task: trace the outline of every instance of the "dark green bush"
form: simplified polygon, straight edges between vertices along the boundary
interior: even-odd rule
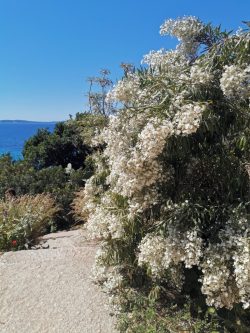
[[[66,167],[70,162],[75,170],[84,165],[84,161],[86,157],[90,152],[89,147],[83,143],[83,141],[79,132],[79,128],[76,122],[72,121],[67,122],[61,122],[56,124],[54,131],[52,133],[45,129],[38,130],[37,134],[26,141],[23,151],[24,160],[38,170],[52,166],[59,166]]]

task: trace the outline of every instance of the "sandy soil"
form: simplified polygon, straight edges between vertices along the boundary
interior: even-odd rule
[[[86,241],[80,229],[74,231],[51,234],[44,237],[45,247],[49,245],[49,249],[30,250],[6,253],[0,256],[0,333],[48,333],[52,332],[61,333],[115,333],[114,324],[114,318],[109,315],[109,309],[107,303],[107,296],[91,281],[91,270],[97,248],[97,244]]]

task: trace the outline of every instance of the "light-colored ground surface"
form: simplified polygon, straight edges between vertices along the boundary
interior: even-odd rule
[[[107,303],[107,296],[101,292],[100,288],[93,284],[91,277],[91,272],[97,245],[86,241],[80,231],[76,230],[66,233],[51,234],[45,237],[50,246],[48,249],[31,250],[6,253],[0,256],[0,333],[99,333],[114,333],[114,319],[109,314]]]

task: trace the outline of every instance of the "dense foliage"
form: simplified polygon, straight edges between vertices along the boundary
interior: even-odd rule
[[[82,166],[85,159],[90,152],[89,147],[83,143],[76,121],[68,121],[66,122],[61,122],[57,123],[53,132],[43,129],[38,130],[37,134],[26,141],[23,152],[24,159],[29,162],[32,166],[38,170],[52,166],[61,166],[65,168],[70,163],[74,169],[78,169]]]
[[[58,123],[52,133],[45,129],[40,130],[26,142],[23,153],[25,159],[18,161],[13,161],[10,155],[4,155],[0,157],[0,198],[4,198],[5,192],[10,188],[14,190],[17,196],[28,194],[33,195],[45,193],[49,194],[55,199],[57,204],[60,208],[60,212],[54,217],[54,222],[51,226],[51,230],[66,228],[72,226],[75,222],[72,212],[71,205],[77,191],[84,186],[85,182],[91,175],[93,171],[93,166],[91,161],[88,157],[91,153],[89,146],[83,143],[82,130],[78,121],[83,118],[79,115],[74,119],[62,123]],[[87,128],[87,124],[83,121]]]
[[[250,321],[249,311],[250,289],[249,281],[250,243],[249,227],[250,219],[249,165],[250,161],[250,36],[249,29],[240,30],[233,34],[205,24],[192,16],[174,20],[168,20],[161,26],[160,34],[178,37],[179,43],[175,50],[152,51],[142,59],[146,66],[136,71],[129,71],[108,94],[108,101],[117,101],[123,106],[117,115],[110,118],[109,124],[99,137],[100,144],[106,145],[104,152],[95,154],[97,170],[87,182],[84,191],[79,197],[82,204],[82,215],[88,217],[87,228],[91,236],[103,239],[102,247],[96,258],[96,277],[110,293],[117,311],[124,314],[122,330],[126,332],[248,332]],[[167,323],[171,317],[175,322]]]

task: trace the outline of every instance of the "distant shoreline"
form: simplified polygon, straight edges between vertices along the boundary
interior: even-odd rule
[[[0,123],[28,123],[37,124],[41,123],[52,124],[60,122],[64,122],[62,121],[36,121],[20,120],[0,120]]]

